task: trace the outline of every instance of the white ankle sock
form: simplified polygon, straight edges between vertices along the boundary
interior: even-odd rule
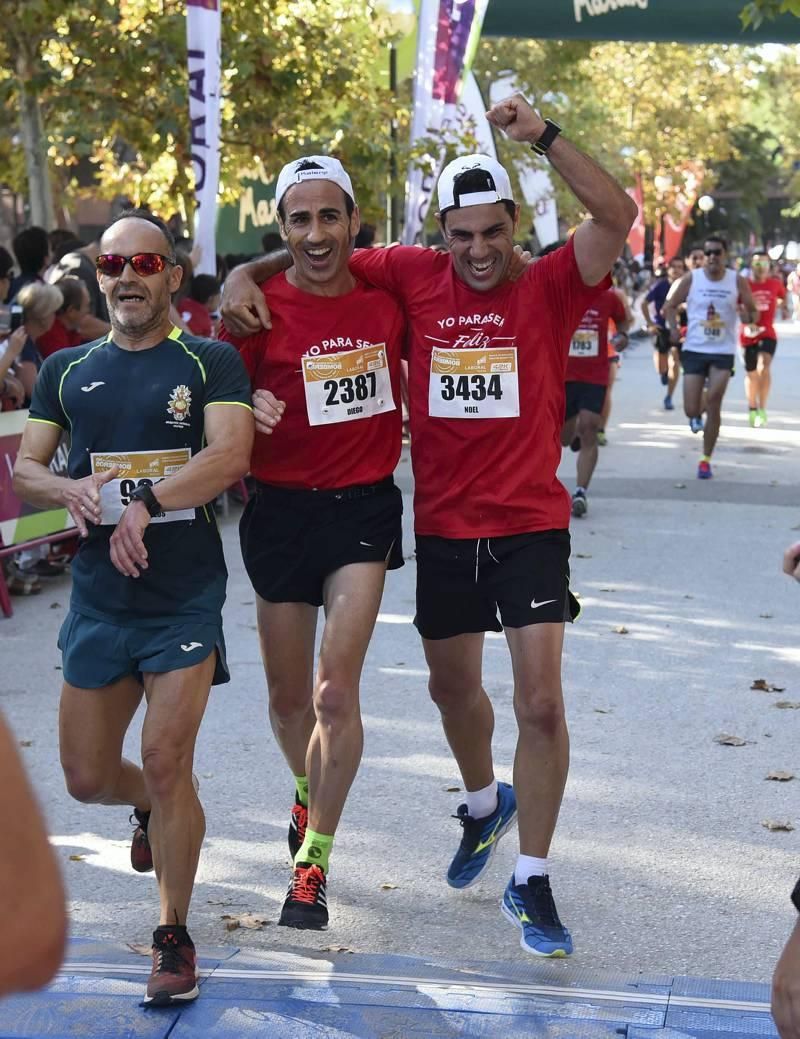
[[[548,862],[547,858],[540,858],[519,854],[515,868],[514,881],[516,885],[527,884],[530,876],[543,876],[548,874]]]
[[[478,819],[488,817],[496,810],[498,803],[498,796],[497,783],[495,779],[486,787],[476,791],[466,791],[466,799],[468,814],[473,818]]]

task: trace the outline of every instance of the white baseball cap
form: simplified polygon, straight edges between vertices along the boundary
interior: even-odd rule
[[[438,200],[440,213],[455,208],[462,208],[501,201],[514,201],[509,176],[504,167],[496,160],[485,154],[475,154],[457,158],[448,164],[441,173],[437,187]]]
[[[339,160],[328,156],[311,155],[294,160],[282,167],[277,180],[275,195],[276,206],[278,206],[287,190],[295,184],[308,180],[328,180],[338,185],[355,204],[355,196],[350,178]]]

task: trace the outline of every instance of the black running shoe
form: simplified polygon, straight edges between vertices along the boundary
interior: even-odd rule
[[[318,865],[305,863],[295,866],[279,920],[279,925],[300,929],[327,930],[329,917],[327,906],[325,873]]]
[[[291,857],[293,862],[304,841],[308,820],[308,807],[302,804],[296,794],[294,806],[293,804],[291,812],[288,834],[288,844]]]

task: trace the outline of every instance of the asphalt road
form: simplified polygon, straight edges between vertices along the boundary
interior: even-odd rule
[[[564,674],[573,753],[570,777],[552,853],[551,877],[561,914],[575,936],[573,967],[766,980],[794,917],[787,895],[800,869],[800,658],[796,627],[800,588],[780,573],[782,549],[797,536],[800,462],[800,329],[781,327],[769,428],[748,429],[740,370],[729,392],[713,481],[701,484],[694,475],[701,448],[679,410],[665,414],[647,343],[637,343],[625,359],[586,519],[573,522],[573,583],[585,609],[582,618],[568,633]],[[443,876],[461,831],[454,818],[460,782],[426,692],[426,672],[413,619],[414,559],[390,577],[363,680],[366,753],[334,847],[330,887],[331,929],[322,934],[283,931],[274,927],[290,871],[285,836],[293,784],[268,730],[265,687],[255,631],[253,594],[239,560],[235,512],[222,523],[231,576],[225,621],[233,683],[214,692],[201,734],[196,765],[209,824],[189,927],[197,944],[292,950],[319,948],[492,960],[520,960],[516,934],[497,909],[516,854],[515,836],[506,837],[484,881],[464,893],[449,890]],[[56,750],[59,673],[56,633],[68,603],[69,578],[52,579],[41,596],[17,600],[14,618],[1,621],[0,705],[13,723],[42,800],[68,883],[72,928],[76,934],[147,944],[158,906],[153,879],[130,871],[128,811],[75,804],[65,794]],[[497,777],[509,780],[515,737],[510,663],[502,636],[488,636],[484,680],[495,705]],[[227,931],[221,916],[248,912],[267,919],[264,929]],[[772,769],[798,773],[794,782],[766,781]],[[572,487],[575,461],[567,451],[561,471]],[[751,690],[757,677],[782,688],[778,693]],[[769,820],[795,824],[795,832],[767,830]],[[719,733],[739,736],[743,746],[718,745]],[[410,465],[404,457],[398,479],[410,490]],[[138,723],[133,724],[128,753],[136,756]]]

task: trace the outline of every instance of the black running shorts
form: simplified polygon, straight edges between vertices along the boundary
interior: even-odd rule
[[[588,382],[568,381],[565,387],[566,400],[565,421],[569,420],[583,410],[585,410],[601,416],[605,402],[607,390],[606,386]]]
[[[762,338],[757,342],[744,348],[745,368],[747,372],[752,372],[757,370],[758,353],[765,353],[774,356],[777,345],[777,340],[773,338]]]
[[[670,349],[674,345],[671,341],[669,329],[664,327],[658,327],[654,343],[654,347],[659,354],[668,354]]]
[[[561,623],[576,619],[581,609],[569,588],[570,536],[568,530],[551,530],[486,539],[454,539],[416,535],[417,609],[415,624],[422,638],[436,640],[468,633],[503,630],[503,626],[517,628],[539,623]]]
[[[324,582],[333,572],[349,564],[388,561],[389,570],[403,566],[402,541],[402,494],[390,477],[377,484],[331,490],[289,489],[258,483],[256,492],[247,505],[240,521],[240,540],[245,567],[257,594],[269,602],[304,602],[314,606],[322,606]]]
[[[735,355],[726,353],[716,354],[685,350],[681,351],[681,364],[685,375],[700,375],[707,378],[711,368],[716,368],[734,373]]]

